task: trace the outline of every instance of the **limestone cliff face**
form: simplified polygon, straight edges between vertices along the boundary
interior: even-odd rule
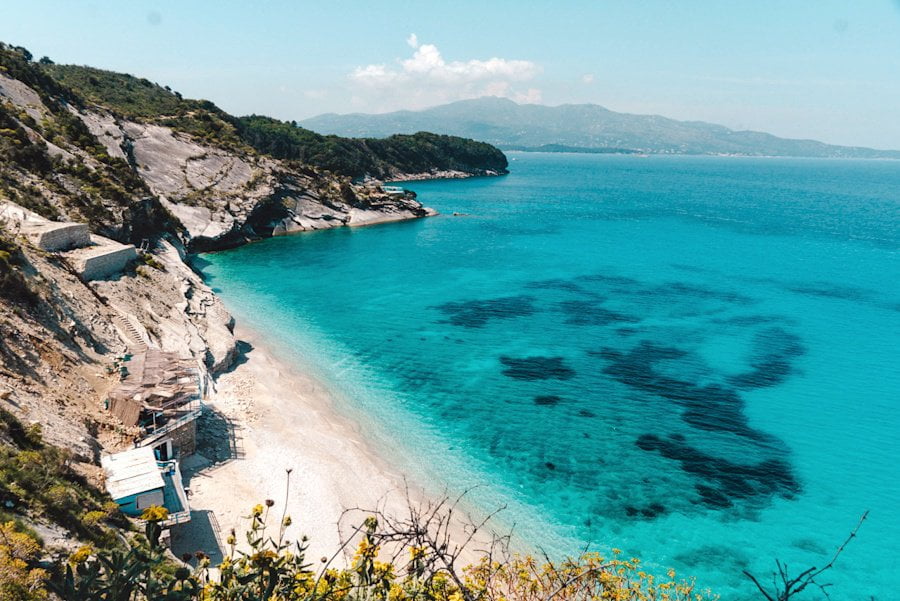
[[[110,156],[129,166],[144,190],[137,190],[131,181],[128,201],[113,202],[102,196],[90,214],[53,188],[55,184],[73,196],[86,187],[66,172],[57,172],[51,185],[21,172],[21,185],[38,187],[48,203],[61,217],[81,221],[87,216],[95,230],[124,242],[139,242],[142,237],[153,237],[167,228],[178,234],[189,251],[215,250],[276,234],[421,217],[434,213],[415,200],[415,194],[387,194],[379,185],[354,185],[349,179],[310,167],[266,157],[238,144],[227,147],[208,143],[190,135],[159,124],[137,122],[118,117],[100,106],[77,107],[63,103],[67,112],[76,117]],[[0,100],[11,112],[30,117],[16,119],[33,143],[40,144],[49,157],[91,172],[100,174],[106,166],[93,154],[61,136],[54,127],[41,128],[38,124],[60,120],[39,92],[23,82],[0,73]]]
[[[46,440],[72,450],[77,459],[94,461],[100,448],[130,445],[130,434],[102,407],[106,393],[117,380],[115,358],[149,345],[195,359],[212,374],[227,368],[234,359],[236,342],[232,333],[233,320],[221,302],[180,257],[176,244],[163,240],[154,253],[154,266],[140,264],[111,279],[85,283],[72,273],[61,256],[20,243],[22,270],[28,274],[29,285],[37,294],[37,301],[28,305],[14,304],[0,297],[0,397],[6,406],[28,422],[41,423]]]
[[[42,423],[49,441],[72,449],[82,460],[94,460],[100,448],[129,444],[129,434],[101,408],[106,392],[115,380],[115,357],[147,345],[193,357],[213,376],[231,366],[237,352],[232,318],[220,300],[189,266],[190,253],[231,247],[268,236],[335,227],[364,225],[433,215],[409,193],[386,192],[376,181],[362,184],[309,167],[271,158],[239,146],[218,145],[163,125],[127,120],[97,106],[76,106],[0,72],[0,132],[18,135],[12,151],[19,160],[0,165],[0,203],[25,211],[16,202],[52,221],[88,222],[93,233],[140,246],[140,260],[121,273],[100,281],[83,282],[60,254],[39,249],[0,210],[0,237],[19,246],[19,267],[36,295],[35,305],[25,307],[0,295],[0,399],[27,421]]]
[[[150,190],[183,227],[182,235],[187,248],[195,252],[231,247],[254,239],[300,231],[359,225],[427,216],[434,213],[417,202],[413,193],[388,194],[379,185],[353,185],[349,179],[237,149],[228,149],[204,144],[189,136],[164,126],[119,120],[101,112],[78,113],[111,155],[124,157],[131,162]]]

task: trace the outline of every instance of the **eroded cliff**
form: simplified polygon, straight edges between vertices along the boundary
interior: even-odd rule
[[[5,285],[0,298],[0,399],[23,421],[42,424],[47,441],[71,449],[79,460],[94,462],[101,447],[129,445],[131,434],[101,409],[106,392],[117,381],[116,362],[125,352],[150,346],[192,357],[212,376],[228,368],[236,354],[233,320],[216,295],[189,266],[191,253],[227,248],[268,236],[421,217],[433,214],[409,192],[386,191],[377,180],[358,181],[293,160],[275,159],[241,142],[211,103],[175,98],[175,114],[150,114],[99,103],[71,89],[16,49],[0,46],[0,239],[3,243],[0,268],[25,291]],[[94,239],[79,242],[94,247],[102,238],[137,247],[137,261],[109,277],[88,280],[73,264],[72,251],[44,248],[25,233],[27,228],[59,226],[59,222],[87,223]]]

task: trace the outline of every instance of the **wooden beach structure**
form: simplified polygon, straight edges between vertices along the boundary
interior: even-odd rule
[[[196,451],[197,421],[202,411],[202,399],[206,393],[205,371],[197,361],[155,348],[145,348],[126,356],[119,367],[121,380],[108,394],[107,407],[124,425],[139,429],[139,434],[132,449],[101,457],[101,464],[106,475],[106,488],[124,514],[138,518],[149,506],[160,506],[168,509],[168,519],[160,525],[170,527],[190,521],[190,509],[180,469],[179,459]]]
[[[118,385],[109,392],[107,402],[108,409],[126,426],[140,428],[140,437],[135,443],[135,447],[149,447],[153,449],[158,460],[165,461],[178,456],[191,455],[196,449],[197,420],[202,412],[202,398],[205,393],[204,374],[196,360],[180,357],[176,354],[153,348],[147,348],[126,357],[120,368],[122,378]]]

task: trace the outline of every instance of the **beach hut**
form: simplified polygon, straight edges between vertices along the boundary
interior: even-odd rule
[[[205,375],[197,361],[157,349],[147,349],[129,356],[122,366],[123,379],[108,393],[107,408],[128,427],[139,427],[141,433],[135,446],[151,446],[156,450],[156,459],[165,460],[192,454],[196,447],[196,421],[201,414],[205,383]]]
[[[167,526],[190,521],[190,511],[183,485],[179,467],[177,461],[158,461],[152,447],[139,447],[115,454],[105,455],[100,460],[106,476],[106,489],[124,514],[137,517],[147,508],[153,506],[165,507],[169,513],[169,517],[162,525]]]

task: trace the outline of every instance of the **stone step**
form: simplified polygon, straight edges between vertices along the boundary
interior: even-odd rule
[[[129,349],[138,351],[147,349],[149,345],[146,339],[134,325],[128,317],[120,313],[112,316],[115,327],[129,340],[125,341]]]

